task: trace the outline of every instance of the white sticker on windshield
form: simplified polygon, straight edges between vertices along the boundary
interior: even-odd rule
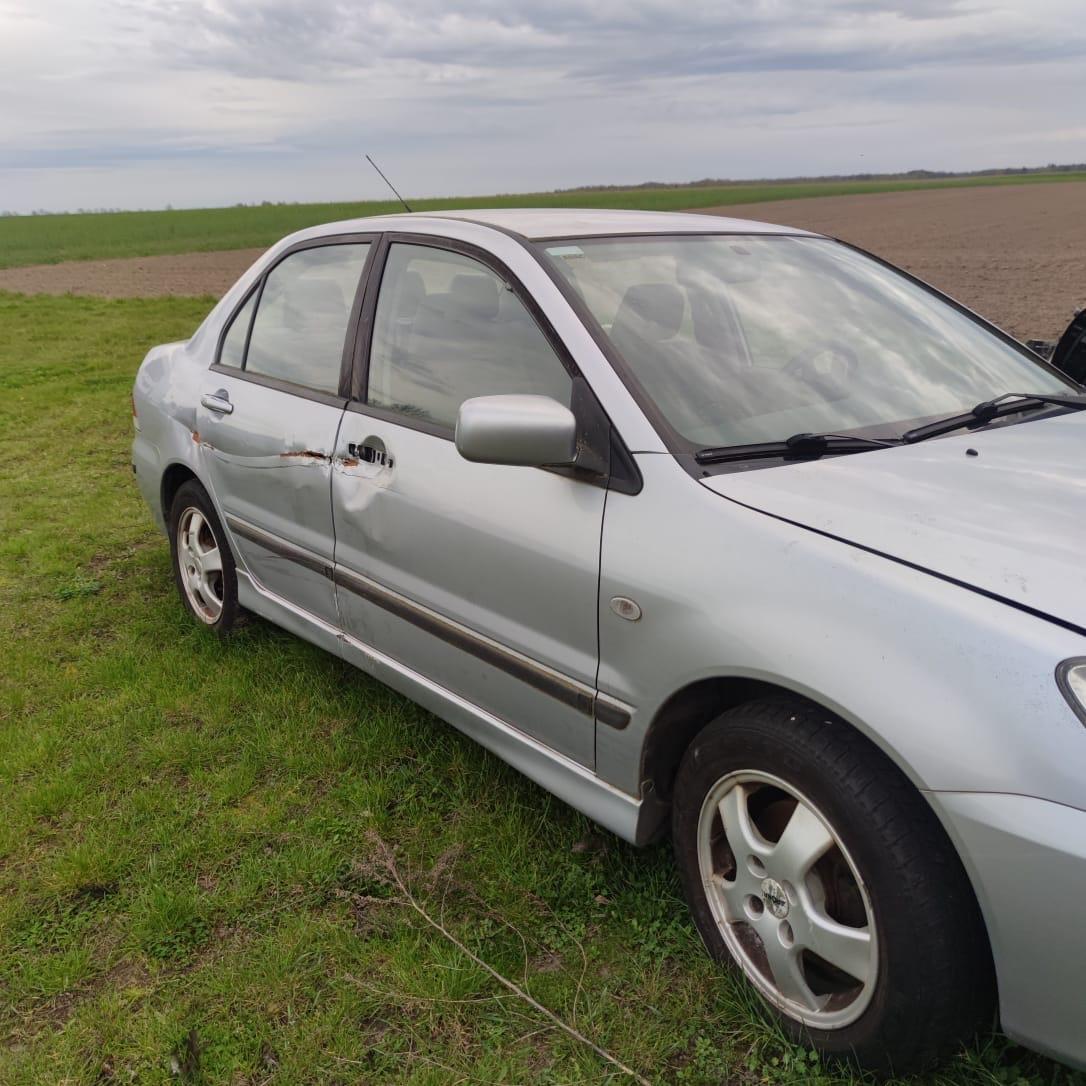
[[[551,257],[572,258],[582,257],[584,254],[582,247],[575,245],[564,245],[560,246],[548,247],[546,251]]]

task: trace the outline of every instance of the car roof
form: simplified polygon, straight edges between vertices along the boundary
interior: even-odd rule
[[[696,213],[567,208],[504,208],[500,209],[471,209],[395,214],[331,224],[338,229],[436,229],[441,221],[450,219],[491,228],[532,240],[573,237],[695,233],[786,234],[812,236],[810,231],[750,220]]]
[[[777,234],[802,232],[783,226],[713,215],[672,212],[563,208],[524,208],[520,209],[488,209],[439,212],[438,216],[473,221],[517,233],[529,239],[578,236],[620,235],[627,234],[732,232]]]

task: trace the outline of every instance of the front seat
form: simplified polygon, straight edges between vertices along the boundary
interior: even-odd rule
[[[680,376],[681,366],[677,351],[669,348],[669,341],[673,340],[681,326],[685,310],[685,300],[682,292],[677,286],[667,283],[645,283],[627,288],[610,329],[610,338],[640,382],[651,394],[670,385]]]

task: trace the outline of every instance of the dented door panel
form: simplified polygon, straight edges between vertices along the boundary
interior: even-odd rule
[[[197,408],[194,440],[226,520],[235,552],[260,585],[327,621],[338,622],[330,573],[335,550],[330,497],[331,457],[343,409],[336,401],[325,402],[229,376],[220,370],[206,374],[204,394],[226,391],[233,410],[225,415],[202,405]]]
[[[561,475],[532,468],[469,463],[461,457],[452,441],[349,410],[340,429],[332,486],[337,535],[337,591],[345,630],[586,767],[594,764],[594,702],[597,660],[596,606],[605,490]],[[382,452],[369,463],[352,454],[351,446]]]

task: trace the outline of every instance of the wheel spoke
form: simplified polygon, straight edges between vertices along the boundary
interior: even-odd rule
[[[187,530],[187,544],[192,553],[197,554],[201,554],[199,539],[204,523],[204,518],[200,512],[193,510],[189,522]]]
[[[214,582],[205,572],[201,577],[201,593],[211,606],[218,607],[220,604],[219,595]]]
[[[796,806],[783,833],[773,850],[772,865],[777,877],[788,879],[798,886],[803,881],[813,864],[834,845],[834,839],[820,819],[801,801]]]
[[[773,982],[785,998],[809,1010],[814,1011],[820,1008],[821,1000],[810,988],[805,978],[800,948],[795,945],[787,947],[782,944],[776,930],[763,930],[761,933],[768,963],[772,974]]]
[[[747,805],[747,791],[743,784],[736,784],[725,795],[720,802],[719,811],[728,843],[732,851],[738,868],[745,869],[747,856],[752,854],[761,858],[767,857],[772,850],[772,846],[762,838],[752,823]]]
[[[824,915],[808,917],[809,925],[805,941],[808,948],[820,957],[860,982],[867,982],[871,969],[871,936],[867,928],[856,928],[843,925]]]
[[[192,553],[202,555],[203,553],[203,545],[200,541],[200,537],[203,533],[204,527],[204,519],[202,514],[198,513],[193,513],[191,522],[189,526],[189,530],[192,534]]]
[[[221,610],[223,604],[206,576],[201,576],[196,586],[196,590],[210,616],[215,619]]]
[[[745,878],[743,869],[739,868],[736,872],[736,880],[730,881],[717,874],[712,875],[710,888],[722,905],[724,914],[728,923],[744,922],[747,918],[743,907],[745,898],[749,892],[749,888],[746,884],[750,880]]]
[[[216,545],[202,554],[202,567],[205,575],[222,571],[222,562],[220,550]]]

